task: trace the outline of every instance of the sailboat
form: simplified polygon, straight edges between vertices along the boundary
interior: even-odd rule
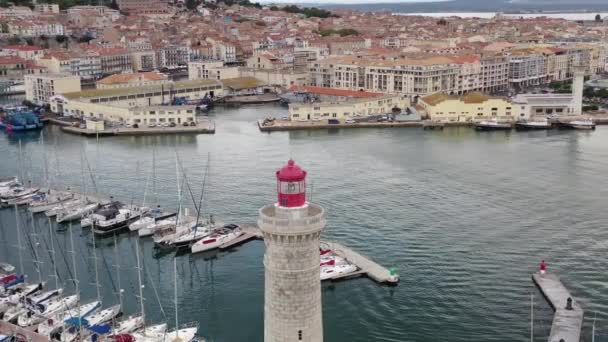
[[[33,326],[42,322],[53,317],[64,315],[65,312],[74,309],[78,303],[79,299],[78,294],[64,297],[54,298],[44,303],[40,303],[29,308],[27,312],[18,317],[17,324],[22,327],[26,327]]]
[[[44,304],[62,293],[62,290],[52,290],[36,294],[30,295],[20,299],[20,302],[9,309],[3,314],[2,320],[12,323],[16,323],[19,316],[28,312],[29,307]]]
[[[215,229],[212,234],[209,235],[198,241],[191,246],[191,253],[197,253],[202,252],[218,248],[222,245],[231,241],[237,238],[243,234],[242,230],[238,226],[233,224],[229,224],[221,228]]]
[[[41,193],[34,197],[30,203],[28,210],[33,213],[37,213],[44,212],[59,206],[64,203],[74,200],[74,194],[69,192],[55,192],[50,189],[48,193]],[[54,194],[50,193],[54,192]]]
[[[5,188],[13,186],[17,184],[18,182],[18,180],[16,176],[12,176],[10,177],[0,177],[0,188]]]

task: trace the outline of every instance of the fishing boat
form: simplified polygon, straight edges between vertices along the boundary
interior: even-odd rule
[[[547,118],[537,118],[539,119],[528,120],[524,120],[516,122],[515,125],[516,130],[543,130],[552,128],[552,124],[549,122]]]
[[[47,319],[57,316],[63,316],[67,312],[75,308],[78,303],[79,298],[78,294],[64,297],[54,298],[46,302],[31,306],[27,312],[18,317],[17,324],[22,327],[29,327],[41,323]]]
[[[79,219],[91,213],[99,207],[99,203],[87,200],[84,200],[78,205],[72,207],[66,208],[66,210],[59,211],[56,215],[56,219],[57,223],[67,222]]]
[[[499,122],[495,119],[489,119],[491,120],[486,120],[475,123],[474,126],[476,130],[486,131],[501,130],[511,130],[512,128],[512,124],[510,123],[501,123]]]
[[[570,121],[560,122],[559,123],[559,127],[562,128],[572,129],[585,130],[594,130],[595,128],[595,124],[591,118],[584,118],[582,119],[578,119]]]
[[[50,191],[47,193],[43,193],[39,194],[33,198],[33,200],[29,203],[28,210],[33,213],[38,213],[47,211],[66,203],[74,200],[74,193],[68,193],[58,192],[51,195]]]
[[[34,112],[29,110],[25,107],[15,107],[13,108],[8,108],[6,113],[0,119],[0,128],[4,128],[7,132],[11,132],[31,130],[41,129],[43,125],[38,116]]]
[[[198,241],[191,246],[191,252],[194,253],[202,252],[218,248],[222,245],[235,239],[242,235],[243,233],[240,228],[236,225],[232,224],[228,224],[221,228],[217,229],[211,234]]]
[[[98,300],[93,302],[71,308],[63,312],[61,312],[42,321],[38,326],[38,333],[49,338],[60,330],[68,320],[79,321],[96,312],[100,308],[101,304]]]

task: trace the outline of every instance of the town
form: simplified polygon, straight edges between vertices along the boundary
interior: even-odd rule
[[[57,4],[37,3],[31,7],[11,5],[0,9],[2,24],[0,55],[1,94],[25,94],[25,103],[56,123],[67,125],[66,131],[78,133],[215,133],[215,123],[200,115],[215,104],[247,104],[281,102],[289,107],[281,118],[261,116],[258,123],[262,131],[321,128],[339,125],[344,127],[419,126],[434,128],[449,124],[469,124],[481,129],[509,129],[517,124],[525,130],[556,126],[588,129],[605,120],[608,86],[601,76],[606,73],[608,27],[599,14],[594,20],[574,21],[542,17],[526,19],[499,14],[490,19],[450,17],[438,18],[377,13],[267,5],[241,1],[192,0],[170,3],[162,1],[118,0],[106,6],[73,6],[63,9]],[[14,130],[41,127],[34,117],[18,113],[9,107],[1,124]]]

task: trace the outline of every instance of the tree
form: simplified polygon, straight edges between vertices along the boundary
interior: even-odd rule
[[[109,6],[110,8],[115,10],[119,10],[119,7],[116,0],[112,0]]]
[[[595,21],[597,22],[601,22],[602,20],[600,13],[599,15],[598,13],[595,17]]]
[[[437,24],[440,25],[444,26],[447,25],[447,21],[445,19],[441,19],[437,21]]]
[[[195,10],[198,5],[198,4],[197,0],[186,0],[186,7],[190,10]]]

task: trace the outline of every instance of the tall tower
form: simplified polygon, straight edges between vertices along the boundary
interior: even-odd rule
[[[581,115],[582,113],[584,83],[585,67],[580,65],[574,67],[573,81],[572,88],[572,92],[573,98],[571,106],[572,106],[572,115]]]
[[[320,248],[320,235],[326,223],[323,208],[306,201],[306,171],[302,170],[292,159],[289,163],[276,172],[277,184],[277,202],[263,207],[259,212],[258,224],[264,236],[265,250],[264,260],[265,272],[264,337],[264,342],[323,342],[319,246]]]

